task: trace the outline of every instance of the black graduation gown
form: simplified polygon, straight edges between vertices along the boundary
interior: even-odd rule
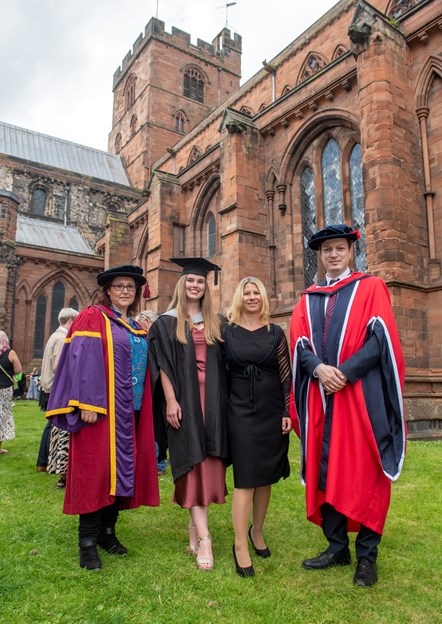
[[[225,369],[220,344],[207,345],[205,393],[205,418],[202,413],[194,344],[191,333],[187,331],[187,345],[180,344],[176,338],[176,330],[177,318],[164,314],[151,327],[149,333],[149,352],[153,399],[154,417],[166,424],[167,437],[172,473],[174,481],[189,472],[193,466],[202,462],[206,456],[218,457],[226,461],[228,457],[227,426],[226,422],[227,394]],[[176,398],[182,410],[182,417],[180,429],[176,430],[168,424],[165,418],[166,405],[160,377],[161,369],[168,376],[174,389]]]

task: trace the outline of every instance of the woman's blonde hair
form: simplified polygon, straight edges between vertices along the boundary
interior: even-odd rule
[[[5,351],[9,349],[9,340],[7,335],[4,331],[0,331],[0,355],[4,353]]]
[[[176,309],[177,313],[177,318],[176,339],[182,344],[187,344],[186,329],[186,321],[191,331],[194,327],[191,317],[187,314],[187,304],[185,291],[185,287],[187,275],[182,275],[179,279],[175,287],[171,302],[167,310]],[[206,279],[205,291],[201,303],[201,310],[204,320],[204,331],[206,343],[212,345],[217,341],[222,343],[220,323],[220,319],[214,311],[209,288]]]
[[[239,283],[234,294],[231,307],[226,314],[230,324],[239,324],[240,322],[243,308],[243,296],[244,290],[247,284],[254,284],[257,288],[261,296],[262,304],[259,319],[261,323],[269,328],[270,308],[266,289],[261,280],[255,277],[244,277]]]

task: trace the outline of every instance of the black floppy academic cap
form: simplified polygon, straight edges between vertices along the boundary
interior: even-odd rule
[[[349,226],[345,224],[334,224],[326,227],[312,235],[308,242],[309,248],[316,251],[319,250],[322,243],[327,240],[337,238],[343,238],[348,239],[354,242],[359,239],[361,235],[359,230],[354,230]]]
[[[214,285],[217,285],[218,281],[218,273],[221,269],[220,267],[204,258],[198,257],[192,258],[171,258],[170,260],[182,267],[182,275],[192,274],[207,277],[208,272],[214,271]]]
[[[143,274],[143,270],[141,267],[134,265],[124,265],[112,267],[98,274],[96,279],[99,286],[104,286],[116,277],[128,277],[133,278],[137,286],[146,284],[146,279]]]

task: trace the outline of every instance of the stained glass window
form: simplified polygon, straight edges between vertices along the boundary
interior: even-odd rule
[[[324,148],[322,155],[322,174],[323,186],[324,208],[324,217],[325,225],[340,223],[344,222],[343,213],[342,186],[340,155],[340,150],[337,142],[333,139],[329,139]]]
[[[398,18],[409,10],[417,4],[423,0],[396,0],[392,5],[389,13],[389,17],[394,19]]]
[[[355,266],[356,270],[364,272],[367,270],[365,239],[365,213],[362,168],[362,154],[360,144],[356,144],[353,148],[350,155],[350,182],[351,204],[352,225],[354,229],[359,229],[361,233],[361,238],[354,244],[354,252]]]
[[[216,223],[214,215],[210,212],[207,224],[207,240],[208,256],[210,257],[216,255],[217,248],[216,241]]]
[[[305,167],[300,179],[301,193],[302,225],[303,245],[304,276],[305,288],[316,282],[318,266],[316,253],[307,247],[307,242],[312,234],[316,232],[316,201],[315,194],[314,173],[310,167]]]
[[[52,293],[51,315],[50,328],[50,332],[52,333],[59,327],[58,316],[60,311],[64,306],[65,292],[65,288],[62,282],[55,282]]]
[[[33,358],[42,358],[44,350],[45,327],[46,317],[46,299],[45,295],[41,294],[37,299],[36,307],[35,328],[34,335]]]

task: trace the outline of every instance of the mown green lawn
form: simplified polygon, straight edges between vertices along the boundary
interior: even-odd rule
[[[299,484],[299,453],[297,439],[293,435],[291,452],[292,474],[289,479],[275,486],[266,529],[266,537],[273,556],[266,560],[254,558],[256,577],[244,580],[235,574],[231,552],[233,534],[230,523],[230,504],[211,508],[211,532],[214,539],[215,569],[211,574],[197,570],[193,559],[185,553],[187,514],[171,503],[172,486],[170,471],[160,479],[162,503],[160,508],[122,512],[118,526],[120,539],[129,549],[128,557],[114,557],[104,554],[102,572],[88,572],[78,567],[77,518],[61,514],[63,492],[55,488],[57,476],[35,472],[35,461],[44,420],[35,403],[18,402],[14,409],[18,438],[3,445],[10,453],[0,457],[0,623],[11,624],[52,623],[111,624],[143,623],[162,624],[258,623],[353,624],[436,624],[441,621],[442,531],[442,442],[411,442],[402,477],[393,487],[392,502],[378,561],[379,583],[371,588],[355,588],[352,583],[353,568],[339,568],[326,571],[305,571],[300,566],[302,559],[324,550],[325,544],[320,529],[305,520],[303,487]],[[233,484],[229,470],[229,490]]]

